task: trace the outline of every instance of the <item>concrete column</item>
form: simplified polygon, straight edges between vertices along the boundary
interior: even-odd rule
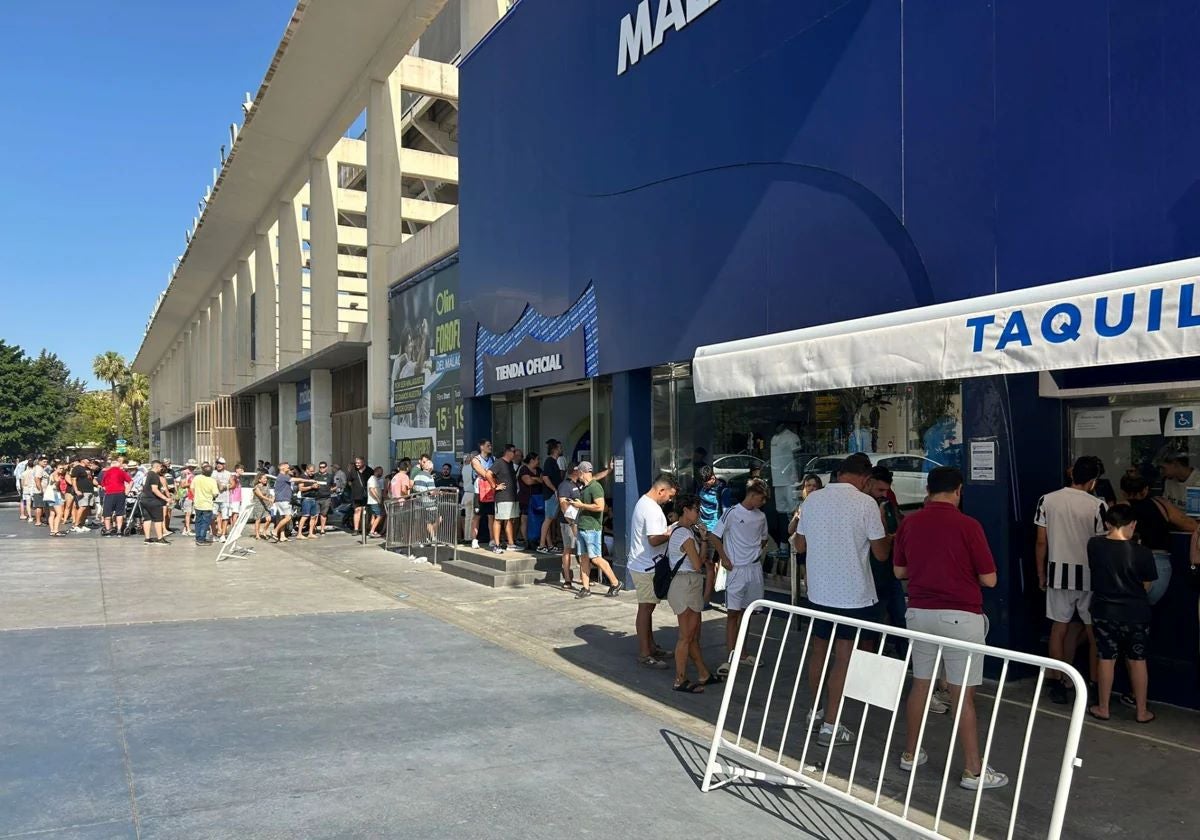
[[[390,317],[387,292],[391,279],[388,272],[389,252],[403,241],[401,194],[401,135],[399,129],[402,114],[400,76],[397,70],[386,79],[370,81],[367,121],[368,196],[367,200],[368,244],[368,325],[370,344],[367,357],[368,439],[368,463],[387,464],[390,457],[390,429],[391,397],[389,381],[389,349]]]
[[[461,51],[464,55],[483,38],[491,28],[506,12],[510,0],[461,0],[460,25]]]
[[[196,378],[199,368],[196,358],[198,343],[197,345],[198,322],[193,324],[185,336],[185,351],[180,373],[182,392],[182,413],[187,414],[193,410],[195,400]]]
[[[651,370],[641,369],[613,375],[611,416],[613,457],[624,458],[624,482],[612,484],[614,535],[614,564],[625,565],[628,545],[628,526],[635,506],[641,494],[648,490],[652,479],[652,399]],[[593,441],[598,431],[593,429]]]
[[[279,402],[279,462],[285,461],[294,464],[298,456],[296,402],[297,396],[297,387],[295,383],[287,382],[278,385]]]
[[[221,371],[221,394],[231,394],[235,388],[236,379],[235,362],[235,348],[237,343],[236,326],[236,280],[233,275],[223,280],[221,284],[221,320],[222,338],[220,347]]]
[[[220,362],[221,330],[220,297],[212,297],[209,304],[207,321],[208,325],[206,358],[208,374],[205,392],[201,399],[205,401],[211,400],[214,395],[218,393],[220,384]]]
[[[338,275],[337,230],[337,211],[335,201],[337,166],[336,160],[327,157],[312,159],[310,169],[309,214],[310,270],[309,274],[310,294],[310,335],[311,351],[315,352],[336,342],[339,337],[337,326]]]
[[[311,404],[310,438],[311,444],[310,452],[313,463],[317,463],[323,459],[328,461],[332,456],[332,385],[331,372],[327,370],[313,370],[310,372]]]
[[[274,243],[274,228],[258,231],[255,245],[253,281],[256,313],[255,378],[263,378],[276,370],[277,319],[276,314],[277,299],[276,278],[276,251]]]
[[[279,249],[278,303],[279,369],[286,368],[300,359],[302,350],[302,251],[300,232],[300,221],[301,205],[295,198],[281,202],[278,229]]]
[[[249,384],[252,378],[253,371],[250,356],[251,322],[251,298],[253,286],[253,269],[248,258],[238,260],[236,276],[236,316],[235,320],[236,340],[235,351],[236,375],[235,382],[239,388]]]
[[[273,448],[271,444],[271,395],[269,392],[256,395],[255,406],[255,459],[260,460],[269,460]],[[251,465],[245,465],[249,469]]]

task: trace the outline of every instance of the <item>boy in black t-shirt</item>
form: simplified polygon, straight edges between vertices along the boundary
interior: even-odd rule
[[[1151,620],[1151,610],[1147,593],[1157,576],[1155,560],[1150,550],[1131,541],[1137,524],[1133,510],[1127,503],[1110,507],[1104,514],[1109,534],[1089,540],[1087,549],[1092,594],[1091,611],[1098,652],[1098,704],[1089,708],[1089,714],[1100,721],[1110,718],[1109,700],[1114,678],[1116,659],[1120,656],[1125,659],[1136,703],[1136,719],[1138,723],[1150,723],[1156,716],[1147,709],[1148,674],[1145,660]]]

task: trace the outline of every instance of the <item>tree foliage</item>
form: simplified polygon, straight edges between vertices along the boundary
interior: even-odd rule
[[[57,443],[64,424],[84,392],[84,385],[79,379],[72,379],[66,365],[54,354],[43,351],[36,358],[27,356],[21,348],[0,340],[0,452],[14,457],[50,449]]]
[[[75,409],[66,420],[59,437],[60,449],[90,446],[97,446],[108,452],[113,451],[118,437],[109,393],[101,390],[85,392],[77,402]],[[120,421],[127,429],[131,422],[131,414],[128,407],[122,406]]]

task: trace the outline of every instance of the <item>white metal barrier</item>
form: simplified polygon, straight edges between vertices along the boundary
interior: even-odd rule
[[[820,789],[930,838],[990,836],[1060,838],[1074,771],[1079,765],[1078,748],[1087,700],[1086,682],[1074,668],[1046,658],[761,600],[751,605],[741,626],[701,787],[706,792],[741,779]],[[1007,787],[987,791],[987,809],[982,786],[962,797],[946,795],[952,765],[957,766],[956,745],[966,692],[959,692],[940,779],[928,780],[936,765],[929,725],[933,690],[926,695],[914,757],[928,747],[929,762],[906,771],[899,768],[900,750],[892,747],[914,640],[937,646],[933,675],[938,676],[945,649],[966,652],[966,673],[977,656],[1000,664],[982,756],[983,771],[1002,753],[1005,763],[1019,755],[1016,776]],[[826,650],[815,693],[810,694],[806,685],[816,619],[854,628],[854,649],[832,729],[837,732],[849,701],[863,704],[849,767],[835,737],[826,748],[814,743],[821,723],[809,710],[819,707],[824,696],[835,647],[832,637]],[[1036,722],[1040,723],[1039,744],[1062,735],[1062,751],[1055,778],[1035,778],[1027,785],[1028,758]],[[1075,697],[1069,719],[1038,708],[1047,669],[1065,673],[1075,687]],[[879,634],[879,651],[888,640],[909,639],[903,659],[858,648],[865,632]],[[1031,698],[1005,698],[1028,684],[1011,679],[1010,664],[1037,669]],[[755,609],[765,616],[758,639],[745,650]],[[1025,803],[1038,814],[1017,826],[1023,790],[1031,791]],[[722,751],[752,766],[742,766],[722,761]],[[738,667],[747,652],[755,656],[756,665]],[[980,726],[984,723],[984,703],[977,702]],[[985,682],[975,694],[978,702],[989,685]],[[1022,737],[1017,741],[1006,734],[1014,729]],[[1047,816],[1044,832],[1038,815]],[[755,763],[774,773],[752,769]],[[872,709],[884,712],[869,719]]]
[[[385,547],[389,550],[397,550],[414,559],[425,559],[435,563],[451,556],[457,557],[460,506],[458,490],[454,488],[438,488],[431,491],[397,499],[388,499],[385,503],[386,522]]]

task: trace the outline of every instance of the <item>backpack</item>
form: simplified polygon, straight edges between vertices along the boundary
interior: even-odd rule
[[[667,599],[671,583],[686,558],[686,553],[681,554],[679,561],[672,567],[668,558],[669,547],[668,550],[656,556],[653,562],[653,586],[655,597],[661,600]]]

